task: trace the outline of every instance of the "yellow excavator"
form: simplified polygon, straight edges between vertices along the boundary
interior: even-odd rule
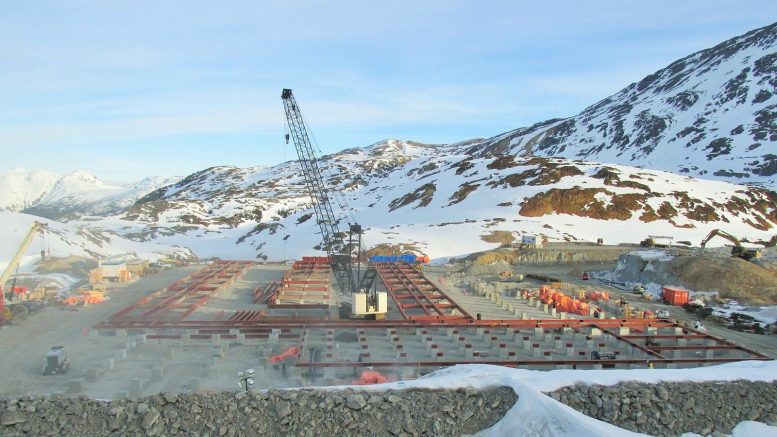
[[[26,302],[18,303],[13,303],[10,299],[13,295],[13,284],[8,292],[2,287],[8,280],[17,268],[26,251],[36,234],[40,234],[43,239],[48,225],[37,221],[34,221],[29,229],[10,262],[0,275],[0,325],[10,322],[15,317],[22,317],[29,312],[31,303]],[[44,259],[46,254],[45,248],[41,250],[41,255]]]
[[[747,248],[742,246],[739,239],[728,233],[719,229],[714,229],[707,235],[701,243],[700,245],[703,249],[711,239],[718,236],[728,240],[734,244],[731,250],[731,256],[740,258],[748,261],[754,259],[760,258],[762,254],[761,250],[756,248]]]

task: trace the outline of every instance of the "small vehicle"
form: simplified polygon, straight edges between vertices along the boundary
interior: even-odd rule
[[[45,359],[45,363],[43,369],[43,375],[49,375],[67,373],[69,369],[69,362],[63,346],[52,346],[47,353]]]
[[[668,310],[664,309],[658,309],[655,314],[657,319],[666,320],[670,318],[670,314]]]
[[[633,287],[632,292],[636,294],[643,294],[646,292],[646,288],[641,284],[635,284]]]
[[[588,280],[590,279],[590,275],[589,272],[583,272],[581,276],[581,279],[584,280]]]
[[[614,360],[617,358],[615,353],[611,352],[606,352],[592,351],[591,354],[591,359],[594,360]]]

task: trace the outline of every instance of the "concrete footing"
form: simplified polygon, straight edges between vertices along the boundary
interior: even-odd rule
[[[193,392],[199,392],[201,389],[201,379],[199,378],[191,378],[188,385],[190,390]]]
[[[99,374],[97,369],[87,369],[85,372],[85,378],[87,382],[96,382],[98,378]]]
[[[164,377],[165,371],[163,367],[155,367],[157,368],[152,368],[151,373],[151,381],[154,382],[161,382]]]
[[[128,390],[129,396],[133,398],[142,396],[143,387],[144,385],[142,380],[138,379],[130,379],[129,384],[129,388]]]

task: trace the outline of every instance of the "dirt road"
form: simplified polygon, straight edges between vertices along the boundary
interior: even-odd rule
[[[87,337],[89,328],[144,295],[161,288],[197,270],[201,266],[190,266],[160,272],[131,283],[116,284],[107,294],[110,299],[103,304],[86,307],[71,307],[49,306],[29,316],[24,320],[0,330],[0,357],[0,396],[14,396],[34,393],[43,394],[62,392],[69,380],[84,377],[84,369],[99,366],[100,361],[108,357],[124,343],[126,339],[105,336]],[[65,375],[41,376],[45,355],[51,345],[64,345],[71,363],[71,371]]]

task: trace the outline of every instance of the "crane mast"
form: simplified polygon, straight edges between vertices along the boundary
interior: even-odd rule
[[[282,91],[282,99],[289,131],[286,141],[292,138],[299,160],[308,193],[311,198],[323,241],[322,247],[330,257],[331,266],[341,290],[348,294],[368,292],[368,303],[377,304],[374,290],[375,274],[374,269],[368,268],[362,277],[359,257],[362,229],[358,223],[349,224],[347,241],[339,228],[339,220],[335,213],[330,200],[330,194],[326,184],[300,110],[290,88]]]

